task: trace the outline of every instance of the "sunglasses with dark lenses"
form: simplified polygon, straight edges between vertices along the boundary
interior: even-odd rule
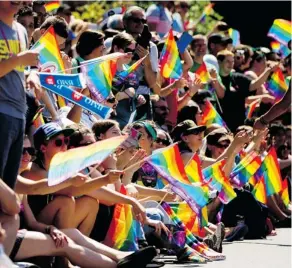
[[[24,147],[22,152],[23,156],[26,152],[30,155],[33,156],[35,155],[35,149],[32,147]]]
[[[155,142],[159,144],[166,145],[164,146],[169,146],[170,145],[170,141],[166,139],[156,138]]]
[[[68,137],[63,138],[65,139],[55,139],[54,143],[55,141],[55,146],[58,147],[62,147],[64,145],[68,145],[70,140]]]
[[[225,149],[229,147],[229,144],[220,144],[220,143],[216,145],[216,147],[224,149],[223,148]]]
[[[137,18],[133,17],[130,17],[129,20],[133,21],[133,22],[138,24],[139,23],[145,24],[147,21],[144,19]]]
[[[116,101],[117,100],[113,97],[114,98],[110,98],[106,100],[106,102],[111,103],[115,103]]]
[[[134,53],[135,51],[135,49],[125,48],[124,51],[126,53]]]

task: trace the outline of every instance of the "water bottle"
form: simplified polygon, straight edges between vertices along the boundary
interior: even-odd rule
[[[4,250],[3,245],[0,244],[0,268],[11,268],[15,267],[15,266],[5,253]]]

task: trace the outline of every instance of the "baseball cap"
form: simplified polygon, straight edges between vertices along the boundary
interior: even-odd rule
[[[206,136],[207,142],[207,144],[212,145],[216,145],[221,142],[226,141],[227,141],[231,142],[232,140],[231,136],[229,135],[227,130],[223,127],[218,129],[217,129],[211,132]]]
[[[218,34],[215,34],[211,35],[208,39],[208,43],[217,44],[231,44],[233,40],[231,39],[233,38],[228,37]]]
[[[206,126],[197,126],[194,121],[190,120],[186,120],[180,123],[173,129],[172,134],[174,141],[176,141],[180,140],[181,136],[184,135],[197,134],[202,132],[206,130]]]
[[[48,141],[52,138],[61,134],[62,134],[66,137],[70,136],[74,131],[74,129],[66,128],[67,129],[62,129],[62,127],[58,124],[54,122],[50,122],[39,127],[35,132],[33,136],[35,150],[39,150],[40,146],[46,141]]]

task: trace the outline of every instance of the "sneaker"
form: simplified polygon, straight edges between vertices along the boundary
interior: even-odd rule
[[[228,236],[226,236],[225,241],[230,242],[238,240],[242,240],[244,237],[248,232],[248,226],[244,224],[238,224]]]
[[[216,236],[216,241],[213,249],[217,252],[222,253],[223,249],[222,251],[222,243],[224,239],[225,235],[225,226],[221,221],[217,226],[217,228],[214,235]]]

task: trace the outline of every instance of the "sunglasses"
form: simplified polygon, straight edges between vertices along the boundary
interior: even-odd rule
[[[116,101],[117,100],[113,97],[114,98],[108,98],[106,101],[106,102],[111,103],[115,103]]]
[[[22,153],[23,155],[27,153],[26,152],[30,155],[33,156],[35,155],[35,149],[32,147],[24,147]]]
[[[125,48],[124,51],[126,53],[134,53],[135,51],[135,49]]]
[[[69,143],[70,139],[67,137],[63,138],[65,139],[55,139],[54,142],[56,147],[63,147],[61,146],[65,145],[67,146]]]
[[[137,18],[133,17],[131,17],[128,19],[135,23],[139,24],[140,23],[145,24],[147,21],[144,19]]]
[[[223,148],[225,149],[229,147],[229,144],[217,144],[216,147],[224,149]]]
[[[166,139],[156,138],[155,142],[159,144],[161,144],[165,146],[169,146],[170,145],[170,141]]]

